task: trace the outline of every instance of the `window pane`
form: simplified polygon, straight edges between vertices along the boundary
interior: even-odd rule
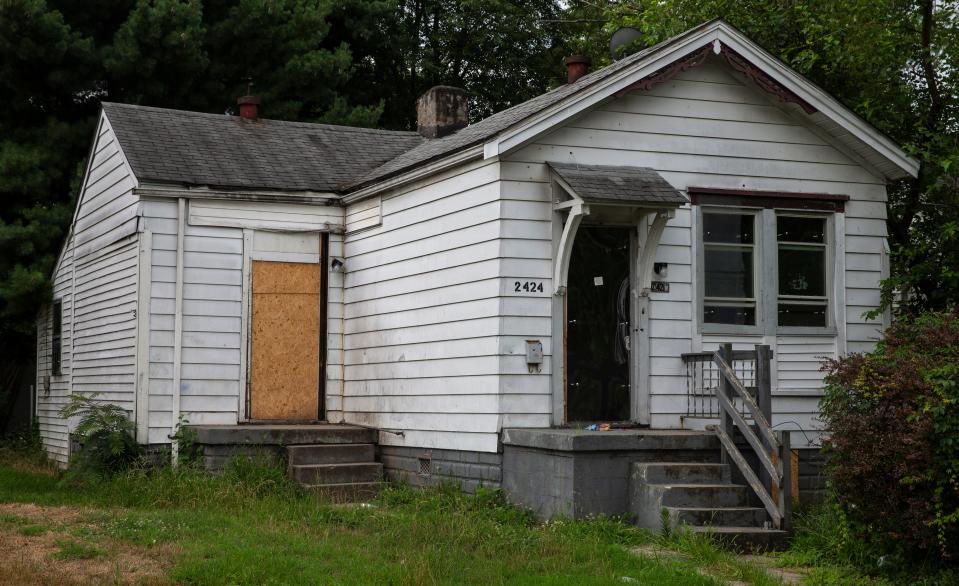
[[[824,248],[780,245],[778,258],[779,290],[779,295],[826,296],[825,253]]]
[[[752,249],[732,248],[711,248],[707,246],[704,251],[705,297],[712,297],[753,298],[753,254]]]
[[[705,242],[744,244],[754,244],[754,218],[752,214],[747,215],[733,214],[703,213],[703,238]]]
[[[826,312],[826,305],[808,305],[786,304],[780,303],[778,310],[778,326],[787,326],[825,327],[827,325]]]
[[[826,223],[824,218],[807,217],[777,216],[777,235],[778,241],[821,243],[825,243],[825,225]]]
[[[704,322],[709,323],[729,324],[738,325],[755,325],[755,308],[743,306],[736,307],[724,306],[710,306],[708,305],[704,307]]]

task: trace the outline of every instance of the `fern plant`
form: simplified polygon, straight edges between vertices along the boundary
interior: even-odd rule
[[[134,436],[134,425],[123,408],[114,404],[97,400],[100,393],[85,395],[79,393],[70,395],[69,402],[61,410],[61,415],[65,418],[79,417],[79,421],[74,433],[81,445],[80,450],[71,457],[71,470],[76,474],[92,473],[98,475],[109,475],[123,470],[129,466],[139,454],[139,447]]]

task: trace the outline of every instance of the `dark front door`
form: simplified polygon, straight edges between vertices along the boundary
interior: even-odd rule
[[[568,422],[627,421],[630,415],[629,363],[630,281],[630,229],[622,228],[583,226],[578,230],[572,250],[567,286],[567,373],[566,418]]]

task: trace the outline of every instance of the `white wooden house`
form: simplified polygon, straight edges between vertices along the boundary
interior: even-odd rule
[[[375,428],[385,470],[415,478],[424,462],[473,483],[500,481],[504,447],[516,444],[515,429],[544,429],[600,422],[630,422],[659,430],[702,429],[716,418],[696,405],[711,377],[688,358],[730,341],[740,350],[764,343],[772,348],[773,426],[791,432],[793,448],[815,443],[822,359],[871,349],[886,322],[863,317],[879,304],[879,282],[887,273],[886,184],[916,174],[919,164],[875,128],[722,21],[713,21],[465,128],[465,95],[450,88],[436,88],[419,100],[420,134],[261,120],[250,102],[237,117],[104,103],[74,220],[54,275],[54,301],[39,319],[38,417],[45,447],[60,462],[68,457],[70,425],[56,414],[69,393],[96,391],[129,410],[142,444],[167,444],[179,418],[195,425],[233,426],[265,421],[350,423]]]

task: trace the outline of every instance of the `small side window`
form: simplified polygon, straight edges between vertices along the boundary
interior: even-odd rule
[[[53,305],[53,316],[51,347],[51,360],[52,374],[59,377],[62,373],[62,300],[54,300]]]

